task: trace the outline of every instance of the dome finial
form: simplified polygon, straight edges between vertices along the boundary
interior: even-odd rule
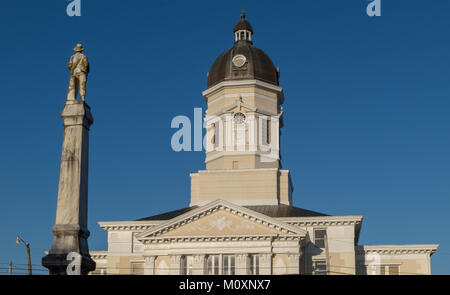
[[[245,10],[243,7],[242,9],[240,17],[241,15],[241,19],[245,19]]]

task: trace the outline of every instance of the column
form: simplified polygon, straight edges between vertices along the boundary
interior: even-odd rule
[[[193,275],[201,275],[206,274],[206,256],[204,255],[196,255],[194,256],[193,257]]]
[[[235,270],[236,275],[247,275],[248,273],[248,262],[249,258],[247,254],[238,254],[236,257],[236,272]]]
[[[256,119],[255,114],[254,112],[248,112],[247,115],[247,121],[249,133],[248,132],[249,138],[248,137],[249,147],[249,151],[255,152],[256,150],[257,152],[257,123]]]
[[[272,254],[264,254],[260,255],[260,275],[271,275],[272,273]]]
[[[300,254],[289,254],[288,257],[288,274],[300,274]]]
[[[170,269],[169,274],[174,275],[180,275],[181,267],[181,255],[175,255],[170,257]]]
[[[52,245],[47,256],[42,258],[42,265],[49,269],[50,275],[65,275],[70,261],[66,260],[69,253],[76,258],[71,265],[75,267],[75,274],[86,274],[90,271],[95,270],[96,265],[89,255],[87,239],[90,233],[87,228],[88,194],[89,130],[94,121],[89,107],[85,102],[73,100],[67,100],[61,114],[64,124],[64,133],[62,153],[55,225],[52,229],[54,236]]]
[[[233,119],[231,115],[230,114],[226,114],[225,117],[225,128],[226,132],[225,137],[226,135],[225,142],[225,151],[235,151],[235,134],[233,130]]]
[[[145,256],[144,259],[144,275],[154,275],[155,273],[155,264],[156,256]]]

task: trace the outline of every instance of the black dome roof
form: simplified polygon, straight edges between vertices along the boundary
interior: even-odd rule
[[[228,80],[256,79],[276,85],[278,85],[278,72],[271,60],[265,52],[247,42],[239,41],[235,46],[222,53],[214,62],[210,69],[208,77],[208,88],[220,82]],[[232,61],[234,56],[239,54],[244,55],[246,59],[246,63],[240,68],[235,66]]]
[[[247,30],[253,33],[253,30],[251,24],[245,19],[245,15],[241,15],[241,20],[237,22],[235,26],[234,27],[234,32],[238,31],[239,30]]]
[[[279,75],[278,71],[274,66],[272,61],[264,51],[252,45],[251,40],[238,40],[233,47],[222,53],[215,61],[212,65],[208,74],[208,88],[223,81],[230,80],[256,79],[276,85],[279,85]],[[253,32],[250,23],[244,19],[245,15],[241,14],[241,20],[234,26],[234,31],[241,30],[247,30]],[[240,67],[233,63],[233,59],[238,55],[243,55],[245,58],[245,63]]]

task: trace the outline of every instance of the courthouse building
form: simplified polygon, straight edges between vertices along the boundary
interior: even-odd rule
[[[333,216],[292,206],[294,187],[290,171],[281,165],[280,146],[280,132],[283,125],[283,105],[285,98],[279,83],[279,71],[265,52],[252,44],[253,29],[243,13],[234,28],[235,45],[220,55],[212,65],[208,74],[207,89],[202,93],[207,103],[206,120],[206,169],[191,174],[191,193],[189,207],[132,221],[103,221],[98,223],[108,234],[108,250],[90,252],[98,267],[92,274],[146,274],[150,275],[181,274],[197,275],[284,274],[431,274],[430,258],[439,245],[359,245],[359,238],[363,220],[362,216]]]

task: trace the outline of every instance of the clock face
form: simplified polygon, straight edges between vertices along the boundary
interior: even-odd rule
[[[243,113],[239,112],[237,112],[236,114],[235,112],[233,119],[236,124],[243,124],[245,122],[246,118],[246,117]]]
[[[245,56],[241,54],[237,54],[239,55],[235,55],[232,60],[233,64],[237,67],[242,67],[246,62],[247,61]]]

